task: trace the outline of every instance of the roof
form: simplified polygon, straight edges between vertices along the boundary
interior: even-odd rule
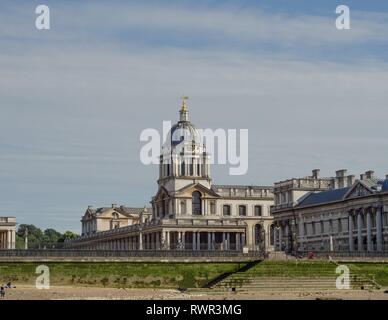
[[[382,183],[382,187],[381,191],[388,191],[388,179],[385,179]]]
[[[336,189],[320,192],[315,193],[311,193],[304,198],[297,206],[298,207],[302,207],[311,205],[315,205],[325,203],[337,201],[342,200],[345,195],[350,189],[352,187],[345,187],[347,188],[342,188]]]
[[[143,207],[142,208],[128,207],[121,206],[119,207],[113,207],[115,208],[109,207],[103,207],[95,209],[89,208],[88,210],[93,214],[99,215],[109,210],[113,210],[121,213],[128,216],[133,215],[138,215],[144,212],[145,208]],[[151,209],[152,208],[146,208],[149,212]]]
[[[212,189],[249,189],[268,189],[273,190],[273,186],[258,186],[240,185],[212,185]]]

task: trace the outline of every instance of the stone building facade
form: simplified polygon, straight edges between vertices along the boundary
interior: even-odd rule
[[[183,99],[178,122],[172,127],[162,148],[159,169],[158,189],[151,201],[151,209],[134,212],[131,208],[118,207],[94,209],[88,207],[82,219],[82,236],[68,243],[71,247],[95,249],[150,250],[168,249],[195,250],[252,250],[268,251],[273,249],[272,218],[269,212],[274,200],[273,188],[269,186],[212,185],[209,156],[198,130],[189,122],[187,105]]]
[[[337,170],[335,177],[319,178],[319,170],[314,170],[312,176],[278,182],[274,185],[275,203],[272,212],[274,219],[274,238],[275,250],[291,252],[296,250],[303,251],[320,251],[380,252],[388,249],[388,176],[384,179],[376,178],[373,171],[367,171],[356,180],[353,175],[347,175],[345,170]]]
[[[0,217],[0,250],[3,249],[15,249],[16,237],[16,218],[14,217]]]

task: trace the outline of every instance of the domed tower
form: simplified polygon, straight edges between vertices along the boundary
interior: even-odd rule
[[[194,215],[202,215],[206,213],[208,200],[218,196],[211,189],[210,167],[208,154],[205,147],[202,142],[202,138],[199,132],[188,119],[188,111],[186,103],[187,97],[183,97],[179,121],[171,128],[163,145],[160,160],[158,186],[158,191],[151,201],[153,219],[172,219],[178,216],[181,218],[190,218]]]
[[[162,151],[160,156],[159,177],[158,182],[159,186],[163,186],[168,192],[174,192],[192,183],[199,183],[209,189],[211,185],[209,158],[206,148],[203,144],[201,135],[189,120],[189,114],[186,102],[187,97],[182,97],[182,105],[179,112],[180,116],[178,123],[173,125],[167,136],[166,140],[162,147]]]

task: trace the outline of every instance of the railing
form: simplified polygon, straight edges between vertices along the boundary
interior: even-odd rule
[[[16,222],[16,218],[14,217],[0,217],[0,223],[8,223],[15,224]]]
[[[353,257],[366,258],[371,257],[369,258],[387,257],[388,259],[388,251],[363,252],[355,251],[317,251],[312,250],[308,251],[302,251],[294,252],[293,254],[299,257],[311,257],[312,255],[316,257]]]
[[[48,249],[44,250],[40,249],[28,249],[26,250],[0,250],[0,257],[10,257],[8,258],[17,257],[69,257],[67,258],[76,257],[121,257],[125,258],[136,257],[153,257],[157,258],[178,257],[236,257],[248,257],[263,258],[265,255],[261,252],[255,251],[251,251],[247,253],[243,253],[242,251],[230,250],[220,251],[210,250],[89,250],[81,249],[83,250],[67,249]]]

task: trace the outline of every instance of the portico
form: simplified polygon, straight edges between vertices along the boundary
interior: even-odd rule
[[[16,222],[16,218],[12,217],[0,217],[0,250],[15,249],[16,236],[15,232]]]

